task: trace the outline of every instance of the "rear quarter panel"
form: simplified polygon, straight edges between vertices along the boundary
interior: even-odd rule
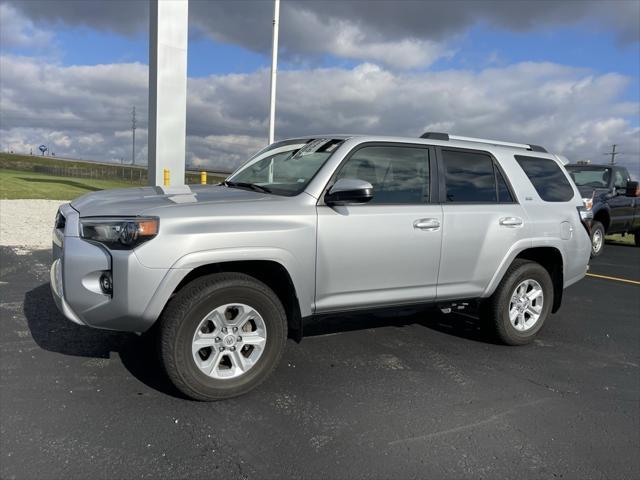
[[[536,152],[516,153],[520,155],[548,159],[554,161],[559,167],[569,182],[573,190],[573,197],[565,202],[554,202],[544,201],[540,196],[524,171],[517,162],[512,150],[501,149],[495,153],[513,185],[519,201],[526,213],[529,227],[527,241],[513,247],[506,255],[495,277],[487,288],[485,295],[490,295],[494,290],[514,258],[525,248],[544,247],[553,247],[559,251],[563,260],[563,275],[565,287],[582,278],[586,272],[589,260],[591,244],[589,236],[581,222],[577,208],[583,205],[582,198],[577,188],[564,167],[553,155]]]

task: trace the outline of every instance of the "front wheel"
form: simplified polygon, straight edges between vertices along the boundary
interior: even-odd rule
[[[634,242],[636,247],[640,247],[640,231],[636,231],[634,234]]]
[[[604,247],[605,239],[605,231],[604,227],[602,223],[598,221],[594,221],[591,228],[591,241],[592,245],[591,252],[591,257],[595,257],[600,256],[602,252]]]
[[[542,327],[551,309],[553,301],[553,287],[550,275],[544,267],[537,263],[517,258],[510,266],[500,284],[492,296],[485,301],[482,307],[482,317],[491,328],[499,341],[508,345],[523,345],[531,342]]]
[[[220,273],[198,278],[178,292],[162,314],[159,332],[159,348],[161,359],[170,380],[181,392],[191,398],[204,401],[226,399],[246,393],[261,383],[274,370],[282,355],[286,341],[287,325],[284,309],[276,294],[264,284],[252,277],[237,273]]]

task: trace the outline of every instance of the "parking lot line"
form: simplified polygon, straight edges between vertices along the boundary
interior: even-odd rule
[[[640,281],[633,280],[622,278],[609,276],[590,273],[585,274],[590,277],[594,277],[609,280],[618,281],[631,284],[640,285]]]

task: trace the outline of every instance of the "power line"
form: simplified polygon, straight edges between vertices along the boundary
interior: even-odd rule
[[[132,112],[132,165],[135,165],[135,142],[136,120],[136,108],[134,104]]]

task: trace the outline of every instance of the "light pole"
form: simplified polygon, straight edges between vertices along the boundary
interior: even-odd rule
[[[274,0],[273,38],[272,49],[271,85],[270,98],[270,108],[269,131],[269,144],[274,143],[275,131],[275,118],[276,96],[277,66],[278,41],[279,27],[279,20],[280,0]]]
[[[135,143],[136,121],[136,108],[134,104],[132,112],[132,165],[135,165]]]

